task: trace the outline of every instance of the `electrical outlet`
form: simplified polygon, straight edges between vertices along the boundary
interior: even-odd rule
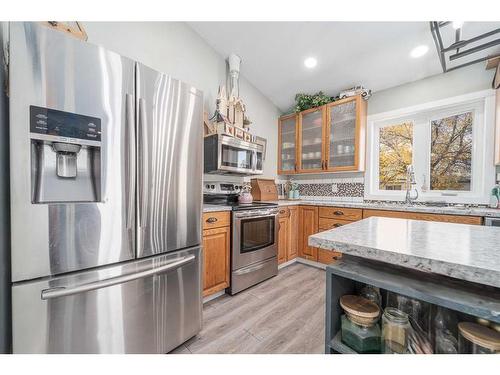
[[[336,183],[332,183],[331,189],[332,187],[332,193],[337,193],[338,191],[338,185]]]

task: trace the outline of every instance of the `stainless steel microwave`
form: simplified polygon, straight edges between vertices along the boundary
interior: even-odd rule
[[[223,174],[250,175],[258,175],[263,173],[263,167],[264,149],[263,145],[244,141],[233,137],[219,134],[214,134],[204,138],[204,173]]]

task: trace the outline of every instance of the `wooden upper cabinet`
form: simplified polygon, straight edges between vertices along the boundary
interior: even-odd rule
[[[324,171],[324,143],[325,121],[325,106],[322,107],[314,108],[300,112],[298,116],[298,173],[320,173]]]
[[[325,159],[325,170],[333,172],[360,171],[364,171],[366,120],[366,101],[359,96],[344,99],[326,105]]]
[[[297,153],[297,140],[298,134],[297,117],[296,113],[291,115],[284,116],[279,119],[278,128],[278,174],[294,174],[297,170],[297,161],[296,157]]]
[[[319,107],[306,110],[296,114],[284,116],[279,119],[278,174],[295,174],[333,172],[353,172],[364,171],[365,163],[366,116],[367,106],[366,101],[359,95],[344,99]]]

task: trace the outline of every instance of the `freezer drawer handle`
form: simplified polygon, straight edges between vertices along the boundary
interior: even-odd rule
[[[170,271],[178,268],[190,263],[195,259],[195,255],[189,255],[159,267],[154,268],[139,272],[102,280],[69,288],[63,287],[58,287],[42,290],[41,299],[44,300],[72,295],[103,288],[154,275]]]

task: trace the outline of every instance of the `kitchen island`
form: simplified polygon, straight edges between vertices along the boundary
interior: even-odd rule
[[[500,324],[500,228],[448,223],[430,222],[402,219],[371,217],[345,226],[313,235],[309,237],[309,245],[344,254],[340,260],[327,266],[327,277],[325,349],[327,353],[348,353],[353,351],[343,345],[340,339],[340,319],[342,312],[338,301],[342,295],[355,293],[361,285],[368,284],[387,291],[450,309],[470,317],[478,317]]]

